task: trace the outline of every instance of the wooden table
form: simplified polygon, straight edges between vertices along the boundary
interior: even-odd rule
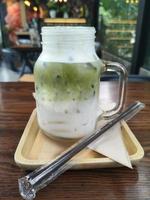
[[[133,170],[123,167],[124,168],[104,169],[71,171],[69,171],[62,175],[54,182],[37,194],[37,200],[81,200],[135,200],[150,200],[150,82],[148,83],[128,83],[127,104],[128,104],[136,100],[140,100],[146,104],[146,108],[137,115],[129,124],[132,130],[144,148],[145,152],[145,157]],[[18,192],[18,186],[17,179],[27,173],[15,165],[13,158],[15,150],[20,139],[22,133],[32,111],[35,106],[35,103],[32,94],[34,88],[33,83],[24,83],[20,82],[16,83],[0,83],[0,200],[22,200]],[[112,83],[103,82],[101,89],[104,99],[110,91],[114,99],[116,95],[115,91],[114,86]]]

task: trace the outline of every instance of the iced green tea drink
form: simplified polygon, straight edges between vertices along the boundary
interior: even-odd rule
[[[37,108],[37,116],[39,125],[43,132],[49,136],[71,139],[75,139],[80,138],[88,134],[92,133],[95,128],[98,115],[98,106],[100,77],[101,73],[105,70],[106,66],[97,56],[95,50],[95,45],[94,41],[95,37],[95,29],[92,27],[42,27],[42,41],[43,49],[41,54],[35,64],[34,72],[35,84],[35,96]]]
[[[98,60],[97,62],[81,63],[64,63],[42,62],[37,62],[35,69],[35,83],[37,104],[38,118],[40,126],[45,132],[58,137],[73,138],[78,138],[82,137],[86,133],[90,133],[95,127],[95,123],[97,116],[97,110],[99,91],[100,64]]]

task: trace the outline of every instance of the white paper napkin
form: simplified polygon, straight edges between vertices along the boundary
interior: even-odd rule
[[[118,123],[115,125],[101,136],[98,139],[88,146],[91,149],[99,153],[104,155],[109,158],[127,167],[132,168],[132,166],[129,157],[128,152],[125,146],[122,136],[121,126],[120,123]],[[99,123],[98,127],[102,127],[106,122],[104,120]],[[103,109],[106,110],[104,107],[105,107],[103,104]],[[112,105],[114,106],[114,104],[111,104]],[[107,102],[106,105],[108,105]],[[107,108],[109,107],[107,106],[106,106]],[[108,104],[110,105],[110,103]]]

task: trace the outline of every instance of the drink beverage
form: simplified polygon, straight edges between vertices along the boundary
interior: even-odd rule
[[[97,110],[99,91],[99,80],[101,68],[101,61],[97,60],[99,61],[94,62],[82,63],[63,63],[44,62],[40,61],[36,63],[34,72],[35,78],[36,99],[38,110],[37,108],[38,121],[40,126],[44,132],[49,133],[53,136],[69,138],[78,138],[82,137],[85,133],[88,134],[95,128],[95,126],[97,115]]]
[[[98,57],[95,51],[95,29],[92,27],[61,27],[42,27],[42,41],[43,49],[35,65],[34,71],[35,81],[35,94],[37,109],[37,117],[40,128],[49,136],[56,136],[54,137],[73,139],[80,138],[85,135],[92,133],[95,128],[98,116],[97,112],[99,105],[98,99],[99,95],[99,86],[100,76],[103,71],[116,71],[122,80],[120,80],[119,102],[115,108],[106,113],[110,115],[118,113],[121,109],[123,105],[125,94],[125,87],[126,73],[123,67],[117,63],[111,63],[111,64],[102,62]]]

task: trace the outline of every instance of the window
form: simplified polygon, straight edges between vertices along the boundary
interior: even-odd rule
[[[100,23],[99,32],[99,37],[104,51],[118,57],[123,59],[131,63],[132,59],[132,54],[135,41],[136,31],[136,25],[138,13],[138,0],[102,0],[100,1],[99,18],[99,25]]]

